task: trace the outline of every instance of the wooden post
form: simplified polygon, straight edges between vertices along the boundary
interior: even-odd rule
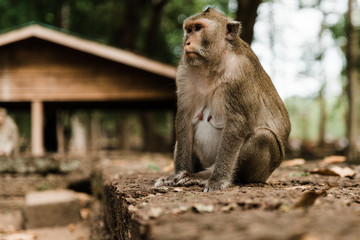
[[[32,155],[35,156],[40,156],[44,155],[44,139],[43,141],[44,131],[43,126],[44,122],[43,117],[44,119],[43,107],[43,103],[40,101],[33,101],[31,104],[31,127],[32,125],[31,133],[31,137]]]
[[[65,152],[65,145],[64,126],[64,114],[63,110],[60,109],[56,111],[56,129],[57,141],[58,147],[57,145],[57,150],[59,154],[64,154]]]
[[[91,113],[91,149],[94,154],[98,153],[100,149],[99,145],[100,143],[99,139],[100,137],[100,116],[98,111],[97,110],[93,110]]]

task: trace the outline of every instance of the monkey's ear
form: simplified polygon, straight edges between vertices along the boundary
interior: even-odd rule
[[[238,35],[239,37],[241,32],[242,26],[241,28],[241,23],[236,21],[232,21],[228,23],[227,24],[227,28],[226,39],[229,40],[234,40]]]

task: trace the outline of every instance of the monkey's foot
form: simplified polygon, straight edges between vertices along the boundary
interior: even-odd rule
[[[232,184],[228,181],[224,181],[226,180],[220,181],[214,181],[210,179],[206,184],[205,187],[204,192],[210,192],[218,190],[221,190],[226,188],[230,186]]]
[[[154,186],[156,187],[165,186],[192,186],[194,185],[205,186],[206,182],[206,179],[199,177],[197,177],[197,174],[191,174],[186,171],[182,171],[182,172],[175,174],[173,174],[167,177],[162,177],[157,180]]]

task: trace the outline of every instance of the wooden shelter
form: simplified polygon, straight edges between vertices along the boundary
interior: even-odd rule
[[[70,104],[89,103],[103,104],[120,101],[142,104],[152,102],[169,106],[174,106],[175,98],[175,68],[171,66],[151,60],[133,53],[85,39],[45,25],[31,24],[0,34],[0,104],[25,103],[31,103],[31,143],[33,155],[44,155],[44,103]]]

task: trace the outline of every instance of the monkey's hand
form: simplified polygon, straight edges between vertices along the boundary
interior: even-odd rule
[[[167,177],[162,177],[158,179],[154,185],[155,187],[166,186],[192,186],[194,185],[205,186],[206,181],[205,180],[207,179],[204,179],[195,175],[191,174],[186,171],[182,171],[179,173],[175,173]]]
[[[230,186],[231,184],[232,183],[226,180],[219,181],[215,181],[211,179],[209,179],[206,184],[205,187],[204,192],[210,192],[218,190],[221,190],[226,188]]]

